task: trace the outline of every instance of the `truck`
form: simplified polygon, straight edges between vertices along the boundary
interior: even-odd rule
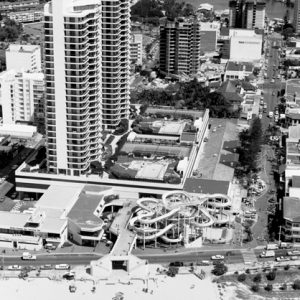
[[[36,260],[36,255],[33,255],[28,252],[23,252],[22,257],[20,257],[24,260]]]
[[[261,258],[264,258],[275,257],[275,252],[273,250],[269,250],[267,251],[263,251],[260,255]]]
[[[267,244],[265,248],[267,250],[277,250],[279,248],[277,244]]]

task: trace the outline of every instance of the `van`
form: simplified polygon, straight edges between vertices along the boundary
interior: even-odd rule
[[[266,250],[277,250],[279,248],[277,244],[267,244],[266,246]]]
[[[271,119],[274,115],[272,111],[269,112],[269,116]]]
[[[71,267],[67,264],[57,264],[59,265],[55,265],[55,269],[58,270],[69,270],[70,268]]]

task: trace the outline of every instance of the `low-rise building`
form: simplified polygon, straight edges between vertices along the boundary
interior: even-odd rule
[[[19,23],[25,23],[38,22],[42,20],[43,16],[43,11],[37,10],[25,10],[23,11],[16,11],[10,12],[5,16],[11,20],[15,21]]]
[[[252,63],[246,62],[228,61],[225,71],[224,80],[225,81],[229,79],[230,80],[237,80],[235,79],[243,80],[248,76],[253,73],[254,67],[254,66]]]
[[[284,238],[286,241],[290,241],[295,243],[299,243],[300,241],[300,198],[292,197],[284,197],[283,202],[283,216],[284,222],[282,227],[282,231]]]
[[[81,245],[95,246],[100,240],[104,232],[104,220],[101,218],[103,210],[108,206],[114,205],[114,201],[111,201],[112,189],[108,187],[85,186],[84,184],[80,184],[76,187],[63,185],[53,185],[48,188],[34,206],[22,211],[0,211],[0,246],[4,247],[17,249],[38,250],[42,248],[45,243],[51,243],[58,247],[62,245],[69,239]],[[119,202],[115,206],[122,206]]]

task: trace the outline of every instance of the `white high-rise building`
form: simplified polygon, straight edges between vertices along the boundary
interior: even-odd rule
[[[41,51],[40,46],[34,45],[24,45],[10,44],[5,54],[6,56],[6,66],[7,70],[37,72],[41,71]]]
[[[44,14],[44,32],[46,99],[46,122],[48,170],[56,174],[79,176],[89,171],[91,161],[100,161],[102,146],[101,133],[103,129],[114,130],[122,118],[128,118],[129,110],[129,59],[130,23],[129,0],[53,0],[45,5]]]
[[[32,122],[36,121],[40,118],[43,118],[44,92],[44,73],[18,72],[11,70],[0,73],[0,102],[2,106],[3,124],[14,124],[19,121],[28,122]]]

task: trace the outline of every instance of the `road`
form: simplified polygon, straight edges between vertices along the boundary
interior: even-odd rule
[[[266,58],[267,68],[266,72],[268,77],[265,81],[263,85],[264,97],[264,101],[267,105],[267,114],[264,114],[262,121],[264,129],[266,129],[271,121],[268,117],[269,112],[274,110],[275,107],[278,103],[277,92],[284,88],[284,83],[279,79],[277,79],[278,73],[279,75],[278,67],[280,64],[280,60],[279,56],[278,49],[273,47],[274,43],[280,47],[282,43],[281,35],[275,33],[268,38],[267,45],[268,51],[265,52],[266,57],[268,52],[269,54],[268,60]],[[271,82],[274,77],[274,83]]]
[[[231,264],[244,263],[244,259],[240,250],[226,249],[224,250],[214,250],[192,251],[188,253],[165,253],[148,255],[150,254],[142,254],[136,255],[142,259],[146,259],[153,264],[167,264],[171,262],[178,261],[186,263],[196,263],[205,260],[211,260],[211,256],[216,255],[224,255],[226,263]],[[80,253],[76,254],[37,254],[37,260],[22,260],[20,256],[0,256],[0,266],[18,265],[25,266],[39,266],[47,264],[55,265],[64,263],[72,266],[79,265],[89,265],[92,260],[96,260],[102,257],[102,254],[90,253]],[[258,257],[263,250],[256,249],[254,252],[258,261],[263,262],[270,261],[274,261],[274,258],[266,258],[262,259]],[[276,257],[286,255],[287,250],[276,250]]]

